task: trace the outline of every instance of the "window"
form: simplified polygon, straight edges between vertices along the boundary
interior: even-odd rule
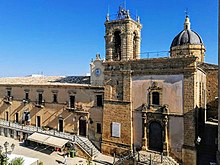
[[[101,123],[97,123],[97,133],[100,134],[102,133],[101,128]]]
[[[58,102],[57,99],[57,94],[54,93],[53,96],[53,103],[57,103]]]
[[[152,104],[155,105],[159,105],[160,104],[159,95],[160,95],[159,92],[153,92],[152,95]]]
[[[137,44],[137,35],[135,31],[133,34],[134,38],[133,36],[133,58],[136,58]]]
[[[37,116],[36,119],[36,125],[37,127],[41,127],[41,120],[40,116]]]
[[[69,107],[71,108],[75,108],[75,96],[71,95],[69,101]]]
[[[11,97],[11,90],[8,90],[7,92],[7,96],[10,97]]]
[[[40,106],[43,102],[43,97],[42,93],[39,93],[38,96],[38,103]]]
[[[102,95],[96,95],[97,106],[103,106],[103,100]]]
[[[29,100],[29,93],[27,92],[25,92],[25,100]]]
[[[115,31],[114,34],[114,48],[115,46],[114,58],[113,56],[114,60],[121,60],[121,35],[120,37],[121,33],[120,31]]]
[[[158,106],[162,105],[162,89],[158,84],[157,82],[153,81],[151,85],[148,89],[149,94],[148,96],[149,106],[154,108],[158,108]]]

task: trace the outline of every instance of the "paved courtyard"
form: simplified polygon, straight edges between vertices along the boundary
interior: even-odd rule
[[[2,136],[0,136],[0,144],[2,147],[5,141],[9,142],[10,146],[13,142],[15,144],[15,148],[13,152],[13,154],[24,155],[28,157],[35,158],[37,158],[38,159],[44,163],[44,165],[58,165],[58,164],[62,165],[63,160],[63,156],[59,155],[61,154],[57,152],[53,152],[49,154],[34,150],[23,146],[23,144],[17,140],[14,140],[14,139]],[[113,162],[113,158],[111,157],[100,154],[92,163],[92,165],[97,165],[110,164]],[[77,157],[72,158],[68,157],[67,160],[67,165],[83,165],[88,164],[86,159],[81,158]]]

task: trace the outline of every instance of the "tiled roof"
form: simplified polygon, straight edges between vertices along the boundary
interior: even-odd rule
[[[75,84],[88,85],[90,84],[90,76],[40,76],[34,77],[30,76],[28,77],[6,77],[0,78],[0,84],[8,84],[8,85],[12,84],[17,85],[15,84],[32,85],[71,85]]]
[[[199,64],[197,66],[205,71],[209,70],[213,70],[211,69],[215,70],[218,69],[218,65],[215,64],[205,63],[198,62],[197,64]]]

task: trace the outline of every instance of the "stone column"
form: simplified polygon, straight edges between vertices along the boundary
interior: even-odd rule
[[[127,43],[127,40],[126,33],[122,33],[121,35],[120,33],[121,41],[121,61],[126,61],[127,59],[127,45],[126,47]]]
[[[148,146],[147,148],[147,117],[146,112],[143,112],[142,119],[143,117],[143,131],[142,146],[142,150],[147,150]]]
[[[135,55],[134,59],[140,59],[140,40],[141,40],[139,36],[136,36],[136,42],[135,40],[136,47],[135,45],[136,49],[135,51]]]
[[[112,61],[112,43],[111,45],[112,41],[112,35],[107,35],[105,36],[106,46],[106,60],[108,61]]]
[[[3,129],[1,126],[0,131],[1,136],[5,136],[4,133],[4,127]]]
[[[168,118],[167,114],[164,118],[163,123],[164,121],[164,130],[165,128],[164,133],[164,137],[165,135],[163,146],[163,151],[164,155],[168,155]]]
[[[11,137],[10,134],[10,129],[8,128],[6,128],[6,133],[7,131],[6,135],[7,137]]]
[[[134,59],[133,54],[133,33],[129,32],[127,32],[126,37],[127,41],[126,39],[126,60],[133,60]]]
[[[15,129],[13,132],[13,138],[16,139],[17,139],[17,131]]]

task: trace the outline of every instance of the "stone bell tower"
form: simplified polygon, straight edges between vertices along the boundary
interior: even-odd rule
[[[129,66],[130,61],[132,61],[140,59],[140,34],[142,26],[141,26],[139,17],[135,20],[130,17],[129,11],[119,6],[119,10],[117,16],[114,20],[110,20],[109,14],[107,15],[105,24],[106,30],[105,38],[106,42],[106,59],[103,63],[104,68],[104,96],[103,119],[103,123],[102,142],[101,149],[103,153],[114,155],[115,154],[120,154],[132,148],[133,144],[133,130],[131,92],[131,71]]]
[[[115,20],[110,20],[109,14],[108,16],[107,14],[105,25],[106,30],[105,34],[106,48],[106,61],[124,61],[140,59],[140,45],[141,37],[140,39],[142,25],[140,24],[140,20],[138,16],[136,21],[131,18],[129,12],[129,10],[127,10],[121,7],[119,7],[119,12],[118,10],[117,16]]]

